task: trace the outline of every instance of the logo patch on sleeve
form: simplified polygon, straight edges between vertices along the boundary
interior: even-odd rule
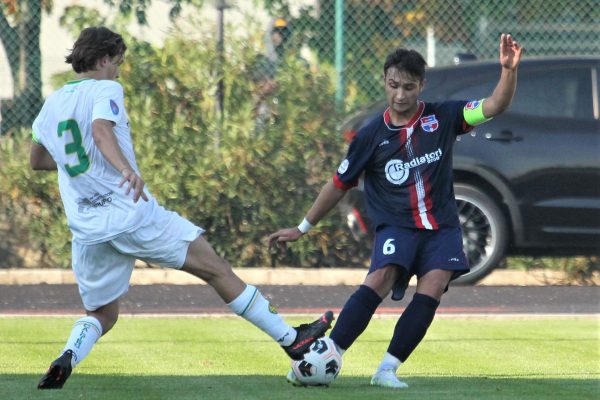
[[[469,110],[475,109],[480,105],[480,101],[478,100],[468,102],[465,106],[465,108]]]
[[[117,104],[114,100],[113,101],[111,98],[110,103],[111,110],[114,115],[118,115],[119,113],[119,108]]]
[[[439,127],[439,123],[437,119],[436,118],[435,114],[434,114],[420,118],[421,126],[421,128],[426,132],[430,133],[435,131]]]
[[[349,162],[346,158],[345,160],[343,160],[339,167],[337,171],[340,175],[344,174],[347,170],[349,166]]]

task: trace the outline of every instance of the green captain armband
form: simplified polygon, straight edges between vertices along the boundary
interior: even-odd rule
[[[32,131],[32,141],[37,144],[41,144],[40,143],[37,137],[36,136],[34,131]]]
[[[472,126],[476,126],[488,121],[493,118],[486,118],[483,113],[483,104],[486,99],[481,99],[468,102],[463,109],[463,115],[465,120],[468,124]]]

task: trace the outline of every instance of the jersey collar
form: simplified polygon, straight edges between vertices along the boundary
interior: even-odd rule
[[[66,82],[67,85],[71,85],[80,83],[81,82],[88,80],[90,80],[93,78],[82,78],[82,79],[70,81]]]
[[[418,108],[415,114],[407,124],[403,126],[397,126],[392,124],[390,115],[390,111],[389,107],[384,111],[383,115],[384,121],[388,129],[393,131],[397,131],[403,129],[407,129],[412,131],[414,126],[421,116],[423,112],[425,107],[425,103],[419,100],[418,103]]]

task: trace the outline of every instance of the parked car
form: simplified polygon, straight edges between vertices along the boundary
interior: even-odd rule
[[[458,279],[457,283],[472,284],[486,276],[509,255],[566,256],[600,254],[600,56],[552,58],[524,58],[519,66],[517,90],[510,109],[492,120],[457,138],[453,154],[454,166],[455,193],[463,235],[464,250],[470,260],[471,272]],[[497,61],[474,61],[458,65],[427,69],[422,101],[432,102],[450,99],[476,100],[491,94],[498,80],[500,67]],[[340,203],[340,208],[355,238],[360,242],[371,241],[372,237],[359,185]],[[386,101],[380,101],[365,108],[343,125],[342,132],[349,143],[363,123],[385,111]]]

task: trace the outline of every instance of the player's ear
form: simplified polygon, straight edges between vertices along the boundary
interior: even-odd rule
[[[106,55],[102,57],[98,60],[98,66],[101,67],[108,63],[110,61],[110,57],[107,55]]]
[[[427,81],[425,78],[423,78],[420,83],[420,88],[419,92],[422,92],[426,85]]]

